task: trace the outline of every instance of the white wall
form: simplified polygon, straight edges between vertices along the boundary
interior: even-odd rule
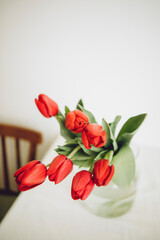
[[[59,127],[55,119],[45,119],[38,111],[34,103],[34,99],[40,93],[45,93],[57,102],[62,111],[66,104],[73,110],[79,98],[83,98],[86,108],[92,111],[100,122],[102,117],[111,122],[117,113],[123,116],[120,125],[131,116],[142,113],[147,112],[148,117],[134,139],[137,143],[156,147],[160,147],[159,135],[160,131],[160,20],[160,1],[152,0],[118,1],[96,0],[85,1],[49,0],[0,0],[0,107],[0,122],[11,123],[33,128],[40,131],[44,134],[44,143],[41,147],[39,157],[43,155],[47,147],[59,132]]]

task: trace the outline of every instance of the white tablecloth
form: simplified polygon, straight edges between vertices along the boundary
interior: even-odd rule
[[[130,212],[120,217],[111,219],[103,218],[93,215],[85,210],[79,203],[79,201],[74,201],[70,195],[70,187],[73,175],[75,174],[75,170],[62,182],[57,185],[47,180],[41,185],[31,190],[21,193],[3,220],[0,225],[0,240],[8,240],[12,239],[19,240],[62,240],[66,239],[71,240],[90,240],[88,239],[97,240],[97,239],[104,240],[137,240],[142,239],[149,240],[160,239],[160,164],[160,149],[157,149],[141,146],[138,161],[139,178],[136,199],[134,204]],[[57,147],[57,143],[63,143],[60,137],[51,147],[44,157],[43,162],[47,164],[51,161],[56,154],[53,149]]]

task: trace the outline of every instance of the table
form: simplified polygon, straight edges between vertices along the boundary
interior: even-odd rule
[[[109,219],[103,218],[93,215],[85,210],[79,203],[79,201],[74,201],[70,195],[71,182],[73,176],[77,170],[75,167],[73,171],[64,181],[56,185],[54,183],[47,180],[41,185],[31,190],[21,193],[6,215],[0,226],[0,240],[7,240],[13,239],[18,240],[62,240],[66,239],[71,240],[88,240],[90,239],[95,240],[99,239],[104,240],[129,240],[143,240],[141,239],[149,240],[160,239],[160,193],[159,189],[160,179],[160,149],[155,149],[150,147],[140,146],[140,155],[138,159],[138,166],[140,174],[136,198],[134,205],[130,211],[130,212],[120,217]],[[56,155],[54,148],[59,144],[63,144],[64,140],[62,138],[58,138],[49,149],[43,159],[43,163],[48,164]]]

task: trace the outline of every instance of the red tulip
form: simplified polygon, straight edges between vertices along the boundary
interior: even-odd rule
[[[64,155],[59,155],[53,159],[52,163],[51,163],[47,172],[48,177],[49,175],[49,180],[51,181],[55,181],[55,184],[57,184],[61,182],[72,170],[73,168],[73,164],[71,160],[69,159]]]
[[[83,143],[86,148],[89,149],[91,148],[91,144],[98,148],[101,147],[103,147],[105,145],[107,138],[106,132],[104,131],[102,131],[102,126],[92,123],[94,124],[88,124],[86,128],[83,131],[81,136],[82,140]]]
[[[35,187],[39,185],[44,182],[47,176],[47,170],[46,166],[39,161],[38,160],[34,160],[28,163],[24,166],[19,169],[15,172],[14,177],[16,177],[16,179],[15,180],[18,185],[18,189],[21,191],[25,191]]]
[[[85,170],[81,170],[83,171],[78,172],[74,177],[72,182],[71,195],[74,200],[81,199],[81,200],[85,200],[89,195],[92,191],[94,187],[94,183],[92,178],[92,174],[89,172]]]
[[[114,174],[114,170],[115,171],[114,165],[109,166],[109,161],[104,159],[101,159],[96,162],[95,161],[93,172],[93,177],[94,181],[97,186],[103,186],[101,185],[105,186],[110,182]]]
[[[47,96],[43,94],[41,94],[38,96],[38,100],[36,99],[35,98],[35,102],[39,110],[42,114],[44,116],[47,118],[49,118],[53,116],[56,116],[58,112],[58,107],[57,103],[56,103],[51,99]]]
[[[66,128],[67,128],[73,132],[75,133],[79,133],[83,131],[83,130],[87,125],[89,122],[88,116],[86,114],[79,110],[75,110],[70,112],[66,115],[65,124]]]

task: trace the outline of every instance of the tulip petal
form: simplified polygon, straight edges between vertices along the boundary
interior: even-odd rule
[[[30,187],[26,186],[25,186],[21,184],[18,185],[18,190],[22,192],[29,190],[36,187],[40,185],[41,183],[37,184],[36,184]]]
[[[77,173],[76,174],[73,178],[72,185],[72,189],[75,191],[79,191],[85,188],[86,186],[90,181],[92,176],[91,173],[85,170],[83,170]]]
[[[89,119],[87,115],[82,111],[77,109],[78,110],[74,110],[74,113],[80,118],[87,122],[89,122]]]
[[[41,163],[37,164],[30,170],[25,173],[21,181],[21,184],[27,187],[30,187],[34,185],[40,184],[40,183],[44,182],[47,176],[47,169],[45,165]]]
[[[98,179],[103,177],[105,173],[106,169],[108,166],[109,165],[109,161],[104,159],[99,159],[101,160],[96,161],[94,165],[94,171],[93,169],[95,177],[98,178]]]
[[[39,101],[40,100],[35,99],[35,104],[36,102],[37,107],[41,113],[41,114],[47,118],[48,118],[52,117],[48,114],[48,112],[44,103]]]
[[[73,168],[73,164],[71,160],[70,159],[66,159],[64,162],[59,168],[56,175],[55,180],[55,184],[57,184],[61,182],[66,176],[67,178],[67,175],[71,172]]]
[[[75,115],[73,112],[69,112],[66,116],[65,120],[65,124],[66,128],[68,128],[70,130],[74,129]]]
[[[34,160],[32,161],[31,161],[19,169],[15,172],[14,177],[16,177],[21,173],[24,171],[28,171],[29,170],[37,164],[41,162],[38,160]]]
[[[48,176],[49,180],[53,182],[54,180],[55,182],[56,172],[55,172],[53,173]],[[48,174],[47,173],[47,175],[48,175]]]
[[[91,180],[87,185],[84,190],[82,195],[81,200],[85,200],[87,197],[88,199],[88,197],[92,191],[94,187],[94,184],[92,178]]]
[[[78,128],[71,131],[74,133],[81,133],[83,131],[84,127],[84,126],[82,128]]]
[[[23,185],[18,185],[18,190],[21,191],[26,191],[30,189],[32,187],[27,187]]]
[[[74,177],[72,182],[71,195],[74,200],[81,199],[81,200],[85,200],[89,195],[93,189],[94,185],[94,183],[92,179],[92,175],[91,172],[85,170],[81,170],[83,171],[78,172]]]
[[[81,133],[88,123],[86,122],[82,119],[78,117],[76,117],[74,124],[74,130],[71,130],[76,133]]]
[[[55,116],[57,115],[58,111],[58,106],[56,102],[55,102],[46,95],[44,94],[40,94],[39,97],[39,101],[43,103],[45,106],[47,110],[48,114],[50,117]]]
[[[105,144],[107,140],[107,136],[105,131],[102,131],[102,134],[100,138],[99,144],[97,144],[97,148],[103,147]]]
[[[96,148],[97,147],[101,144],[101,137],[99,136],[92,138],[93,144]]]
[[[102,126],[101,126],[97,124],[93,123],[94,124],[88,124],[86,128],[85,129],[87,133],[88,136],[92,138],[93,137],[97,136],[101,136],[102,132]]]
[[[91,146],[87,137],[85,130],[83,132],[82,130],[81,138],[84,145],[88,150],[89,148],[90,150]]]
[[[26,191],[38,186],[38,185],[42,184],[40,183],[41,184],[37,184],[30,187],[26,186],[20,184],[19,186],[18,184],[18,190],[21,191]]]
[[[51,175],[55,173],[58,169],[64,162],[66,160],[66,156],[61,154],[57,156],[56,156],[51,163],[48,169],[47,174],[47,175]]]
[[[20,184],[23,177],[25,173],[25,171],[22,172],[17,176],[15,180],[17,184]]]
[[[71,190],[71,195],[74,200],[78,200],[79,199],[81,195],[78,194],[80,193],[78,193],[72,189]]]
[[[81,133],[88,123],[89,123],[88,116],[83,113],[83,112],[79,110],[75,110],[70,112],[66,115],[65,124],[66,128],[67,128],[73,132],[76,133]]]
[[[111,180],[114,174],[115,170],[114,165],[111,165],[109,171],[110,169],[108,176],[105,181],[104,180],[103,186],[106,186]]]
[[[103,183],[105,179],[106,175],[105,176],[106,172],[107,167],[108,169],[109,161],[104,159],[102,159],[98,160],[96,163],[95,161],[93,172],[93,176],[94,182],[95,182],[97,186],[101,186]]]

